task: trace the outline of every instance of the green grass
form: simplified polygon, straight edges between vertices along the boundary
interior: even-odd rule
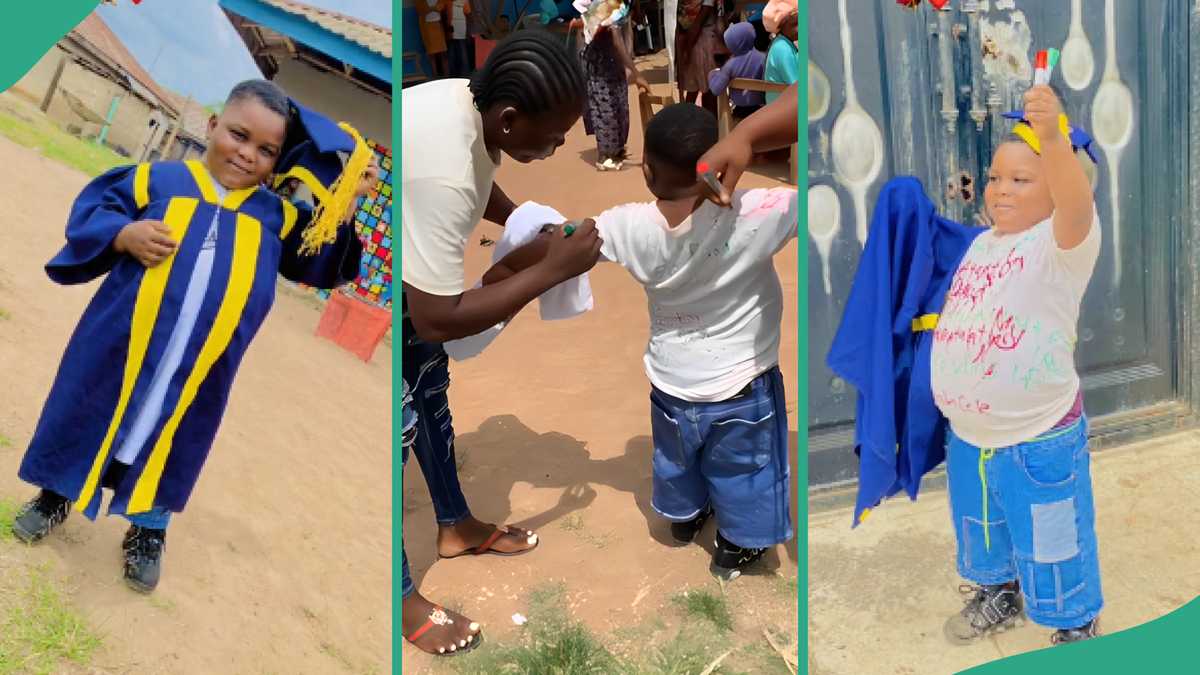
[[[24,577],[13,583],[0,584],[0,606],[3,610],[0,621],[0,675],[14,675],[18,673],[45,675],[63,671],[64,661],[84,666],[101,644],[101,639],[80,613],[69,605],[62,592],[43,569],[30,567]]]
[[[673,601],[680,607],[687,616],[702,619],[710,622],[722,631],[731,631],[733,627],[733,622],[728,603],[724,597],[705,590],[693,589],[673,597]]]
[[[767,645],[755,642],[738,646],[729,632],[733,624],[725,598],[703,591],[691,591],[676,597],[684,621],[678,629],[666,634],[662,615],[654,615],[641,624],[618,629],[609,637],[603,638],[591,632],[580,622],[573,620],[566,608],[565,588],[561,585],[539,588],[531,594],[527,622],[518,632],[513,644],[487,636],[483,645],[472,653],[441,663],[447,668],[464,675],[506,674],[523,675],[698,675],[706,671],[714,675],[738,675],[786,673],[786,667]],[[722,628],[718,633],[713,630],[713,623]]]
[[[11,314],[6,310],[0,307],[0,320],[7,320],[11,318]]]
[[[7,499],[0,499],[0,542],[6,542],[14,539],[11,529],[14,520],[20,508],[20,504]],[[8,440],[0,435],[0,447],[7,447],[2,444]]]
[[[0,449],[6,449],[12,447],[12,440],[7,436],[1,433],[0,434]]]
[[[107,148],[72,136],[45,118],[35,109],[31,109],[31,121],[7,111],[0,111],[0,134],[19,144],[38,150],[43,156],[60,162],[81,171],[90,176],[96,176],[116,166],[133,163],[130,159],[121,156]]]
[[[528,620],[520,645],[508,646],[485,642],[484,646],[468,655],[456,658],[453,664],[457,672],[469,675],[491,675],[501,673],[573,675],[614,675],[629,671],[584,625],[571,619],[565,609],[565,588],[559,584],[534,591],[531,596]]]

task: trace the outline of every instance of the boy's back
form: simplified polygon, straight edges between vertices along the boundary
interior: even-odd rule
[[[771,258],[797,233],[798,191],[789,187],[736,192],[732,208],[725,209],[704,201],[688,219],[672,229],[655,202],[629,204],[610,209],[596,219],[603,240],[602,256],[625,267],[646,290],[650,320],[650,337],[645,359],[646,373],[654,386],[681,399],[698,402],[719,401],[733,397],[755,377],[777,364],[783,293]]]

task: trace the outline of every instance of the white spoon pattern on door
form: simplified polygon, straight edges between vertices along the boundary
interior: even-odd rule
[[[1082,0],[1072,0],[1071,19],[1069,32],[1061,50],[1061,70],[1065,82],[1074,90],[1083,90],[1090,84],[1094,74],[1094,57],[1090,42],[1083,29],[1082,20]]]
[[[1134,126],[1134,111],[1132,95],[1128,87],[1121,81],[1116,56],[1116,29],[1114,0],[1105,0],[1106,63],[1104,73],[1092,104],[1092,131],[1096,141],[1104,151],[1108,171],[1111,207],[1110,211],[1114,268],[1113,286],[1119,288],[1122,272],[1119,172],[1122,151],[1131,140]]]
[[[873,119],[858,103],[852,68],[852,37],[846,13],[846,0],[839,0],[840,35],[843,55],[846,97],[845,106],[834,122],[831,135],[831,149],[833,156],[836,179],[851,192],[855,208],[857,237],[861,246],[865,246],[867,231],[866,194],[882,169],[884,149],[881,131]]]
[[[821,259],[824,287],[826,295],[832,295],[830,255],[833,241],[840,229],[841,203],[835,190],[830,185],[818,185],[809,189],[807,198],[808,230],[817,247]]]

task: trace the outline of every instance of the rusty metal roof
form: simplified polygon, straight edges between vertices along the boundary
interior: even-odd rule
[[[146,89],[173,113],[177,113],[176,102],[171,99],[167,91],[153,79],[95,11],[86,16],[82,22],[71,31],[71,35],[83,40],[126,72],[133,81]]]
[[[337,12],[316,7],[294,0],[260,0],[264,3],[293,14],[298,15],[321,27],[356,43],[387,58],[392,58],[392,30],[372,23]]]

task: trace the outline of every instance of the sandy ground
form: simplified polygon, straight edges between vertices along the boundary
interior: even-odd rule
[[[649,329],[644,293],[621,267],[603,264],[590,273],[597,308],[583,317],[563,322],[542,322],[528,309],[478,358],[451,365],[450,397],[462,483],[474,513],[485,521],[514,523],[539,531],[543,542],[533,554],[510,559],[491,556],[435,562],[435,521],[424,480],[413,461],[405,474],[404,527],[409,557],[419,589],[432,600],[457,604],[494,639],[512,641],[512,613],[524,611],[527,592],[550,580],[565,582],[575,616],[601,635],[670,612],[670,596],[688,587],[717,588],[707,570],[713,534],[711,523],[702,537],[706,547],[670,548],[668,529],[650,509],[651,455],[648,390],[641,359]],[[635,100],[629,149],[633,158],[620,173],[598,173],[592,166],[596,148],[579,123],[553,158],[530,166],[505,161],[496,180],[517,204],[528,199],[553,206],[569,218],[590,217],[615,204],[650,200],[641,171],[641,128]],[[794,591],[780,592],[779,577],[796,580],[797,564],[794,542],[770,552],[759,576],[741,578],[728,587],[739,639],[763,641],[761,629],[769,625],[796,632]],[[787,299],[782,323],[781,366],[786,378],[790,430],[796,435],[797,247],[793,242],[775,259]],[[474,279],[484,270],[493,249],[478,246],[481,236],[499,240],[501,228],[484,222],[470,239],[467,277]],[[405,643],[403,650],[404,673],[429,672],[433,660]],[[775,186],[781,182],[749,173],[741,187]],[[786,166],[765,167],[762,172],[786,178]],[[665,81],[661,72],[651,72],[651,83]]]
[[[970,646],[951,646],[942,635],[943,620],[963,608],[956,590],[960,581],[954,569],[955,546],[945,490],[924,492],[916,503],[902,498],[887,503],[864,525],[850,531],[851,511],[844,509],[812,515],[809,532],[809,672],[815,675],[855,675],[863,673],[896,673],[900,675],[945,675],[1013,654],[1049,647],[1050,630],[1031,623]],[[1200,546],[1191,526],[1200,515],[1200,433],[1190,432],[1093,454],[1092,467],[1105,608],[1100,618],[1102,633],[1109,634],[1153,620],[1183,606],[1200,593]]]
[[[33,548],[9,542],[0,553],[0,567],[43,563],[72,589],[71,600],[105,636],[94,662],[101,672],[178,674],[391,672],[390,350],[382,347],[369,365],[313,335],[319,315],[315,302],[294,292],[284,292],[245,360],[213,452],[185,513],[178,515],[169,530],[163,581],[150,598],[128,591],[121,578],[120,540],[127,523],[120,518],[101,518],[94,524],[74,513],[60,532]],[[62,228],[72,199],[88,178],[0,137],[0,310],[0,431],[13,442],[0,450],[0,499],[24,502],[34,491],[15,476],[67,340],[95,286],[63,287],[51,284],[41,268],[62,243]]]

